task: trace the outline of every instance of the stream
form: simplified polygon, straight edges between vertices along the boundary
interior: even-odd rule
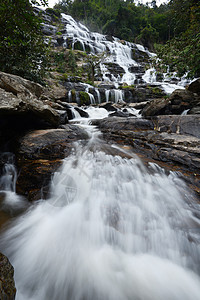
[[[146,167],[142,162],[131,150],[112,144],[107,144],[102,138],[100,132],[85,119],[76,119],[72,121],[86,130],[90,137],[88,142],[75,142],[71,155],[63,159],[63,165],[52,177],[50,196],[46,201],[42,199],[26,208],[25,212],[14,218],[7,228],[1,235],[1,251],[7,255],[15,269],[15,279],[17,291],[16,300],[177,300],[200,300],[200,221],[196,213],[200,211],[200,206],[195,202],[185,184],[174,172],[167,173],[154,163],[150,163]],[[14,181],[10,176],[3,187],[9,207],[14,209],[16,200],[19,207],[25,205],[25,200],[15,193],[15,188],[7,182]],[[99,111],[91,107],[89,113],[95,118],[105,116],[105,110]]]

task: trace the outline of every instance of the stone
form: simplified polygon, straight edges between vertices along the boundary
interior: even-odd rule
[[[79,113],[81,117],[85,118],[89,118],[89,114],[85,111],[78,107],[74,107],[75,110],[79,112],[77,113]]]
[[[10,263],[7,257],[0,253],[0,299],[5,300],[14,300],[15,298],[16,291],[14,279],[14,269],[12,265]]]
[[[142,113],[143,116],[148,117],[146,116],[165,115],[176,115],[181,114],[185,111],[191,109],[196,106],[198,102],[193,93],[187,90],[179,89],[177,89],[171,94],[169,98],[165,98],[155,99],[147,104],[143,109],[141,113]]]
[[[193,92],[191,93],[195,93],[199,95],[200,95],[200,78],[197,79],[191,83],[188,87],[188,91]]]
[[[96,125],[102,132],[105,139],[110,142],[114,141],[124,145],[128,145],[132,146],[134,152],[154,160],[163,167],[173,170],[180,171],[195,192],[200,191],[200,140],[200,115],[170,116],[163,115],[145,119],[131,118],[122,118],[112,117],[101,120],[93,120],[92,124]]]
[[[160,99],[155,99],[147,103],[144,108],[143,108],[141,112],[142,116],[146,117],[149,116],[153,116],[158,115],[164,113],[166,108],[169,104],[170,100],[168,98],[166,99],[162,98]]]
[[[108,111],[117,111],[117,109],[112,102],[104,102],[100,104],[99,107],[102,108],[106,109]]]
[[[38,130],[32,131],[23,136],[18,142],[18,145],[15,151],[16,153],[16,160],[19,173],[16,185],[16,189],[19,194],[25,195],[28,199],[30,201],[41,199],[41,197],[44,197],[43,192],[45,189],[45,194],[48,194],[49,186],[52,174],[62,165],[62,159],[69,155],[73,148],[73,142],[80,140],[84,140],[88,138],[87,133],[82,129],[73,125],[65,125],[63,129],[54,129]]]

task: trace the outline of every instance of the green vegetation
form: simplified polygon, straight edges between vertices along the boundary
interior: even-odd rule
[[[48,47],[44,43],[41,31],[41,20],[34,13],[32,5],[48,4],[46,0],[34,1],[36,0],[1,0],[0,11],[0,67],[1,71],[19,75],[25,78],[39,82],[42,82],[44,76],[48,66]]]
[[[90,98],[87,92],[81,91],[79,93],[80,106],[87,105],[91,104],[90,103]]]
[[[176,71],[180,77],[181,76],[188,72],[188,77],[200,77],[200,2],[193,0],[174,0],[170,2],[170,9],[174,24],[174,34],[173,38],[168,40],[168,41],[164,46],[160,45],[156,47],[158,55],[162,60],[162,66],[159,62],[158,67],[162,70],[163,64],[167,64],[170,68],[170,72]]]

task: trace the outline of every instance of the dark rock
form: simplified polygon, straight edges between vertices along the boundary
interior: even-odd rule
[[[85,111],[78,107],[74,107],[75,110],[79,112],[77,113],[79,113],[81,117],[85,118],[89,118],[89,114]]]
[[[145,71],[144,72],[144,67],[142,66],[132,66],[128,68],[128,71],[132,73],[144,73]]]
[[[12,265],[10,263],[7,257],[0,253],[0,299],[5,300],[14,300],[15,298],[16,290],[14,280],[14,269]]]
[[[188,135],[200,138],[200,116],[198,115],[186,115],[180,116],[174,115],[168,116],[170,115],[162,115],[164,116],[159,116],[152,119],[155,125],[155,127],[157,131],[162,132],[174,133],[182,135]]]
[[[73,125],[65,125],[65,129],[36,130],[29,133],[19,140],[19,145],[16,154],[17,166],[20,171],[18,176],[16,188],[18,193],[26,196],[30,201],[39,199],[43,196],[42,192],[44,188],[48,191],[50,179],[52,175],[62,163],[62,159],[70,154],[73,147],[73,142],[79,140],[87,139],[88,137],[86,132],[78,127]]]
[[[121,111],[117,111],[112,113],[111,114],[110,112],[109,117],[123,117],[124,118],[125,117],[129,117],[134,116],[134,115],[127,112]]]
[[[104,102],[106,103],[102,103],[98,106],[101,108],[103,108],[107,110],[108,111],[117,111],[117,109],[112,102]]]
[[[163,115],[174,115],[183,113],[185,110],[190,109],[194,106],[196,105],[196,100],[194,94],[189,91],[181,89],[177,89],[179,90],[176,90],[171,94],[169,98],[156,99],[147,104],[142,111],[142,115],[146,117],[148,116]]]
[[[163,167],[182,172],[183,176],[191,186],[198,194],[200,190],[200,180],[199,182],[200,175],[199,171],[200,165],[200,129],[200,116],[189,116],[159,116],[146,120],[134,118],[118,118],[114,117],[101,120],[93,120],[92,123],[100,128],[103,133],[105,139],[109,141],[113,141],[127,145],[128,144],[133,147],[134,152],[154,160]]]
[[[193,93],[195,93],[199,95],[200,95],[200,78],[198,78],[198,79],[194,81],[188,86],[188,90]]]
[[[164,99],[165,98],[161,99],[157,99],[153,100],[145,105],[141,112],[142,116],[146,117],[149,116],[153,116],[158,115],[164,113],[166,108],[169,103],[170,100],[168,99]]]
[[[110,63],[104,63],[109,71],[113,74],[116,75],[120,74],[124,74],[125,72],[125,70],[120,66],[116,63],[108,62]]]

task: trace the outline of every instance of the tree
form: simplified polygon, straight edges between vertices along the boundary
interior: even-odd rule
[[[94,85],[95,75],[96,68],[101,64],[99,63],[102,63],[108,55],[104,52],[100,53],[96,55],[92,54],[87,54],[86,58],[86,62],[88,65],[88,74],[92,83],[92,85]]]
[[[43,36],[41,30],[41,21],[34,13],[33,5],[43,5],[48,4],[46,0],[37,1],[35,0],[1,0],[0,13],[0,68],[2,71],[22,76],[28,79],[41,82],[47,66],[47,48],[44,43]]]

